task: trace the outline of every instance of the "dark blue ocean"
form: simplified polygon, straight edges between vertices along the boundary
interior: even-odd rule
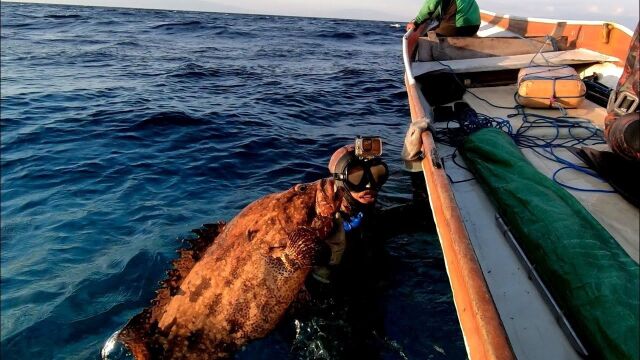
[[[412,199],[411,182],[399,162],[403,134],[409,118],[401,57],[402,26],[394,23],[367,21],[1,3],[1,353],[3,359],[96,359],[104,340],[148,304],[184,237],[202,224],[231,218],[244,206],[263,195],[327,176],[326,164],[334,148],[351,142],[355,135],[379,135],[385,139],[385,153],[392,175],[379,200],[381,207],[400,205]],[[393,260],[389,283],[384,294],[385,358],[432,359],[466,357],[435,229],[426,229],[389,238],[387,246]],[[266,338],[248,345],[237,357],[247,359],[287,359],[293,344],[277,331]],[[308,338],[309,358],[320,357],[312,339]]]

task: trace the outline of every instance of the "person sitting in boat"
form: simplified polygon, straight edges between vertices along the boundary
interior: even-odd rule
[[[434,29],[429,29],[435,31],[437,35],[446,37],[453,36],[473,36],[478,32],[480,25],[480,12],[479,7],[475,0],[426,0],[415,19],[407,24],[407,31],[413,29],[430,20],[436,20],[440,24]]]

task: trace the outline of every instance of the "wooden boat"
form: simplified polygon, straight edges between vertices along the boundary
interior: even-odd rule
[[[442,71],[455,73],[456,78],[469,89],[463,96],[463,100],[479,113],[509,121],[514,128],[520,125],[522,116],[506,117],[514,112],[517,75],[519,70],[544,57],[545,61],[572,66],[583,78],[594,73],[599,74],[599,82],[614,89],[622,73],[632,41],[633,32],[622,26],[608,22],[551,20],[515,17],[481,11],[482,24],[478,36],[463,38],[439,38],[427,30],[428,23],[406,33],[403,40],[405,82],[408,95],[412,122],[405,141],[404,157],[408,168],[424,172],[433,214],[436,223],[454,300],[469,359],[565,359],[600,358],[601,350],[584,343],[565,316],[565,309],[559,308],[536,272],[535,265],[531,265],[502,221],[496,218],[497,208],[477,180],[461,181],[470,177],[463,160],[455,155],[455,148],[441,141],[435,134],[444,132],[451,123],[434,121],[434,107],[424,94],[436,92],[448,85],[436,76],[425,76]],[[617,194],[584,192],[568,189],[571,194],[607,229],[637,266],[640,234],[638,209]],[[607,112],[605,107],[586,99],[577,109],[534,110],[550,117],[559,117],[565,111],[571,116],[579,117],[602,129]],[[523,150],[525,156],[542,173],[550,178],[561,165],[539,157],[534,152]],[[608,185],[599,184],[579,173],[571,175],[569,180],[584,185],[608,189]]]

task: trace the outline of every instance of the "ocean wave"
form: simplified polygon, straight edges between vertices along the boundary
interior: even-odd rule
[[[111,41],[107,39],[79,39],[76,37],[50,37],[45,41],[52,43],[63,43],[79,45],[98,45],[107,44]]]
[[[359,79],[360,76],[366,75],[367,71],[365,69],[350,67],[346,67],[342,69],[341,69],[334,73],[336,75],[342,77],[352,78]]]
[[[166,75],[171,77],[188,78],[195,78],[216,77],[220,75],[220,71],[216,69],[207,67],[194,63],[189,63],[182,65],[177,68]]]
[[[73,19],[82,18],[82,15],[76,14],[50,14],[42,16],[43,18],[54,19]]]
[[[27,14],[19,12],[14,12],[14,15],[30,18],[40,18],[40,16],[33,15],[31,14]]]
[[[334,39],[347,40],[354,39],[358,38],[358,35],[354,33],[348,32],[322,32],[324,33],[320,33],[316,34],[316,37],[323,38]]]
[[[94,24],[96,25],[103,26],[114,26],[123,24],[122,22],[117,20],[111,19],[103,19],[105,20],[100,20],[95,22]]]
[[[35,24],[31,23],[8,23],[3,21],[2,28],[22,28],[32,26]]]
[[[201,126],[209,123],[207,120],[195,117],[192,117],[183,112],[177,111],[169,111],[153,114],[153,115],[138,122],[130,127],[129,128],[130,131],[138,131],[150,129],[192,126]]]
[[[134,10],[118,9],[114,10],[116,11],[117,15],[126,16],[138,16],[138,12]]]
[[[202,25],[202,21],[192,20],[194,21],[175,22],[163,23],[152,26],[150,27],[153,29],[169,29],[187,27],[198,27]]]
[[[202,54],[209,55],[220,52],[221,50],[220,48],[213,46],[202,46],[198,48],[193,50],[193,53],[196,54]]]
[[[126,41],[122,41],[114,43],[113,46],[120,46],[135,47],[139,47],[143,45],[141,43],[131,40],[124,40]]]
[[[220,36],[231,37],[235,37],[242,38],[255,34],[255,32],[244,30],[239,30],[238,28],[232,27],[223,27],[225,28],[220,28],[220,29],[213,32],[213,35]]]

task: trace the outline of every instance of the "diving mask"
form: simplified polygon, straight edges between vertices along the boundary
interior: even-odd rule
[[[353,159],[345,168],[344,172],[340,174],[334,174],[335,178],[342,181],[350,191],[359,192],[369,189],[378,191],[386,181],[388,178],[388,167],[382,160],[378,158],[361,160],[359,159]]]
[[[357,137],[353,145],[344,146],[333,153],[329,165],[329,169],[335,179],[343,183],[347,190],[355,192],[361,192],[368,189],[378,191],[388,178],[388,166],[381,160],[382,150],[382,140],[378,137]]]

